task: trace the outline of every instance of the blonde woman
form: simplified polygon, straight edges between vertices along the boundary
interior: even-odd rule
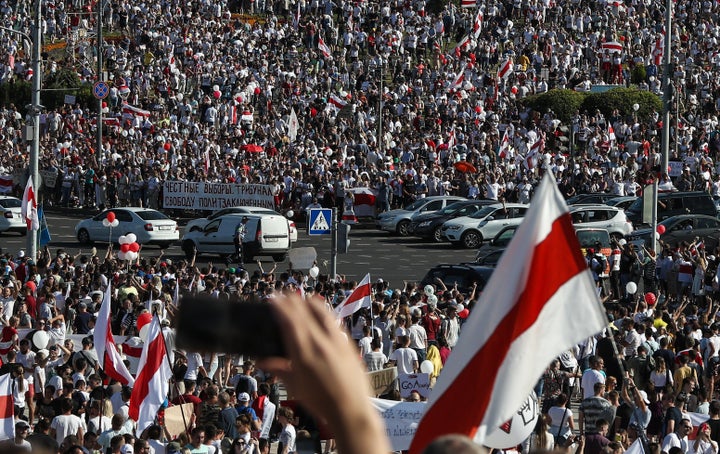
[[[667,367],[663,358],[657,356],[655,368],[650,375],[650,381],[653,385],[659,400],[661,397],[667,386],[673,386],[673,379],[672,374]]]

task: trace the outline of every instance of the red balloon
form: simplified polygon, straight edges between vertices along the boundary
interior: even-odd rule
[[[148,312],[144,312],[138,316],[138,318],[136,322],[136,327],[139,331],[144,326],[148,324],[152,321],[152,315]]]
[[[511,93],[515,95],[516,94],[518,93],[518,88],[514,86],[511,89]]]
[[[255,87],[254,92],[255,95],[259,95],[261,93],[261,89],[259,87]]]
[[[169,151],[171,148],[171,144],[169,143],[165,143],[163,147],[165,149],[163,150]]]
[[[113,222],[116,218],[116,216],[114,212],[111,211],[107,213],[106,218],[108,221],[109,222]]]
[[[137,242],[133,242],[128,245],[129,246],[129,250],[133,252],[138,252],[140,248],[140,246]]]
[[[213,96],[215,99],[219,99],[221,96],[221,92],[219,91],[215,91],[213,92]]]
[[[130,244],[126,243],[120,245],[120,249],[123,253],[127,253],[130,249]]]
[[[658,225],[657,228],[657,233],[661,235],[665,233],[666,229],[667,228],[663,225]]]
[[[102,102],[102,107],[103,109],[107,108],[107,104],[106,102]]]
[[[650,292],[649,292],[645,294],[644,298],[646,303],[650,306],[654,305],[656,302],[656,297],[654,293]]]

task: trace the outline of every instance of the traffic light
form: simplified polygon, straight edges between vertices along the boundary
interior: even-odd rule
[[[350,225],[340,222],[338,225],[337,236],[338,234],[337,245],[337,253],[344,254],[348,253],[350,244],[349,234],[351,229]]]

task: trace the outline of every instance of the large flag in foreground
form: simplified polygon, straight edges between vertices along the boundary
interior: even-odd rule
[[[15,437],[14,407],[14,403],[12,395],[12,385],[13,381],[10,373],[0,376],[0,440],[7,440]]]
[[[567,207],[552,177],[548,173],[541,183],[524,220],[517,230],[480,299],[462,329],[462,334],[431,394],[427,410],[418,427],[410,449],[410,454],[417,454],[434,439],[445,434],[462,433],[482,444],[486,435],[508,420],[522,405],[550,361],[563,351],[584,339],[601,331],[606,324],[606,317],[596,294],[594,283],[581,252]]]
[[[166,351],[166,347],[161,328],[159,316],[155,315],[150,323],[146,341],[143,347],[134,388],[131,395],[129,407],[129,417],[137,421],[137,431],[141,432],[153,423],[157,414],[167,397],[169,389],[169,381],[172,375]]]
[[[111,285],[108,283],[96,322],[95,329],[93,334],[95,347],[100,365],[106,375],[121,382],[132,387],[134,384],[134,379],[122,360],[122,358],[117,349],[114,340],[111,329],[110,310],[111,312]]]

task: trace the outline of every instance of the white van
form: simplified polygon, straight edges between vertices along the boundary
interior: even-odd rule
[[[187,231],[181,240],[181,246],[187,257],[191,258],[194,254],[218,254],[225,257],[235,254],[234,237],[237,228],[244,216],[248,218],[243,248],[244,261],[248,262],[259,256],[271,256],[276,261],[283,261],[291,247],[289,226],[286,218],[280,215],[234,214],[229,214],[217,218],[208,223],[202,230]]]

